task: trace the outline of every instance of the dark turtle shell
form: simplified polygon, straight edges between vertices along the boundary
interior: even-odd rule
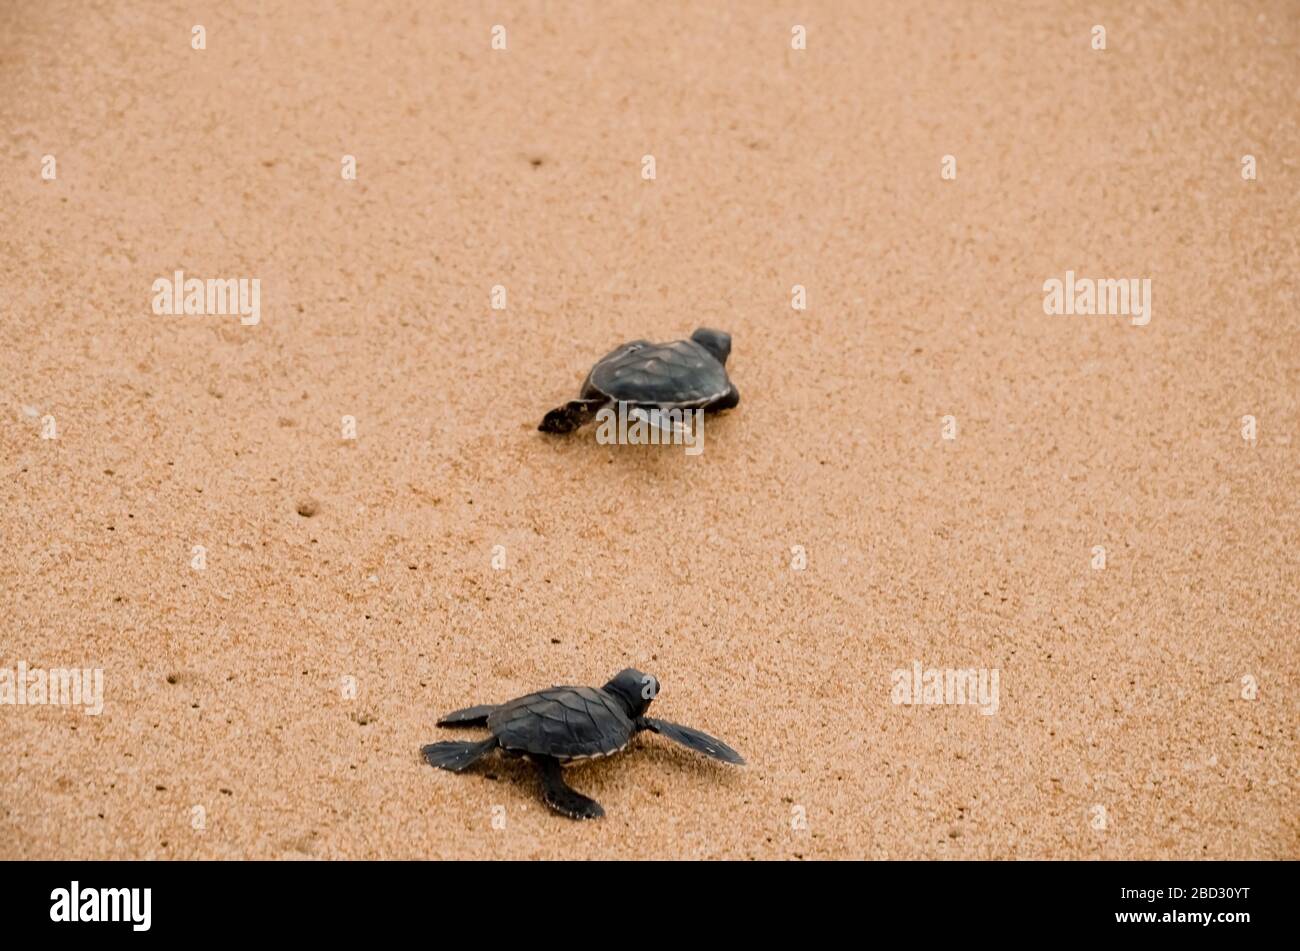
[[[557,686],[512,700],[493,711],[487,719],[487,726],[497,738],[502,748],[511,752],[551,756],[561,760],[579,759],[611,754],[626,746],[636,729],[616,698],[602,690],[587,687]]]
[[[725,367],[709,351],[693,340],[680,340],[665,344],[655,344],[642,340],[624,344],[604,357],[593,367],[580,392],[583,399],[601,398],[644,404],[699,406],[718,400],[732,389]]]

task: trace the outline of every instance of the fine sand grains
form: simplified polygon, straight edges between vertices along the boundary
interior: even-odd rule
[[[1092,4],[820,3],[802,5],[346,3],[129,4],[105,15],[62,0],[0,9],[0,332],[0,669],[102,670],[103,712],[65,704],[0,705],[0,857],[1300,857],[1297,799],[1297,380],[1297,19],[1293,3]],[[609,815],[581,825],[547,813],[527,765],[494,759],[473,777],[432,770],[418,758],[440,713],[561,683],[601,683],[628,665],[661,678],[655,714],[723,736],[750,765],[722,767],[652,736],[571,776]],[[677,340],[701,324],[729,330],[740,407],[713,420],[703,453],[537,434],[541,413],[573,396],[591,362],[626,339]],[[1066,276],[1149,281],[1149,320],[1044,309],[1044,282]],[[258,289],[256,324],[221,311],[155,313],[153,284],[179,273]]]

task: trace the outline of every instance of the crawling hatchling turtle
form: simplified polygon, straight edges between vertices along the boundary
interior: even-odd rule
[[[580,397],[548,412],[538,428],[546,433],[568,433],[584,425],[603,407],[623,402],[631,409],[690,410],[720,411],[732,408],[739,403],[739,392],[729,379],[725,367],[731,348],[731,336],[723,331],[701,327],[689,339],[660,344],[639,340],[626,343],[612,351],[594,365],[581,388]]]
[[[420,752],[430,765],[459,773],[499,747],[508,755],[525,756],[540,766],[544,802],[558,812],[575,819],[591,819],[605,815],[600,804],[569,787],[562,776],[562,767],[577,761],[611,755],[624,749],[636,733],[647,730],[658,733],[689,748],[731,764],[744,764],[742,757],[722,741],[692,728],[644,716],[659,687],[657,679],[628,667],[601,688],[556,686],[497,705],[481,705],[458,710],[437,721],[439,726],[486,726],[493,736],[480,742],[445,741],[424,746]]]

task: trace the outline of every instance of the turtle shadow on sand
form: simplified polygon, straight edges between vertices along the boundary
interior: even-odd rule
[[[482,742],[445,741],[424,746],[420,752],[429,765],[459,773],[499,748],[508,756],[528,758],[537,765],[542,781],[543,801],[554,810],[573,819],[599,818],[605,814],[599,803],[568,786],[562,774],[564,767],[576,762],[609,756],[624,750],[639,732],[653,732],[697,752],[727,763],[743,765],[744,760],[723,741],[695,729],[644,715],[660,689],[657,679],[628,667],[601,688],[558,686],[523,696],[499,705],[480,705],[457,710],[438,721],[441,726],[487,727],[493,735]]]

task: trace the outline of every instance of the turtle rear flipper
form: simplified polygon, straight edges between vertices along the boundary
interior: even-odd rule
[[[608,401],[601,399],[580,399],[571,401],[548,412],[538,427],[539,431],[555,434],[570,433],[584,425],[594,417],[597,410]]]
[[[739,754],[722,741],[706,733],[676,723],[642,716],[637,721],[638,728],[652,731],[689,748],[725,762],[741,765],[745,762]]]
[[[485,726],[488,716],[497,709],[498,705],[478,705],[454,711],[437,721],[437,726]]]
[[[446,741],[423,746],[421,752],[425,760],[432,766],[455,772],[462,771],[498,747],[498,739],[494,736],[487,740],[477,742]]]
[[[576,791],[565,782],[559,762],[552,757],[535,757],[542,772],[543,797],[548,806],[560,813],[574,819],[590,819],[599,818],[605,815],[603,808],[594,800]]]

